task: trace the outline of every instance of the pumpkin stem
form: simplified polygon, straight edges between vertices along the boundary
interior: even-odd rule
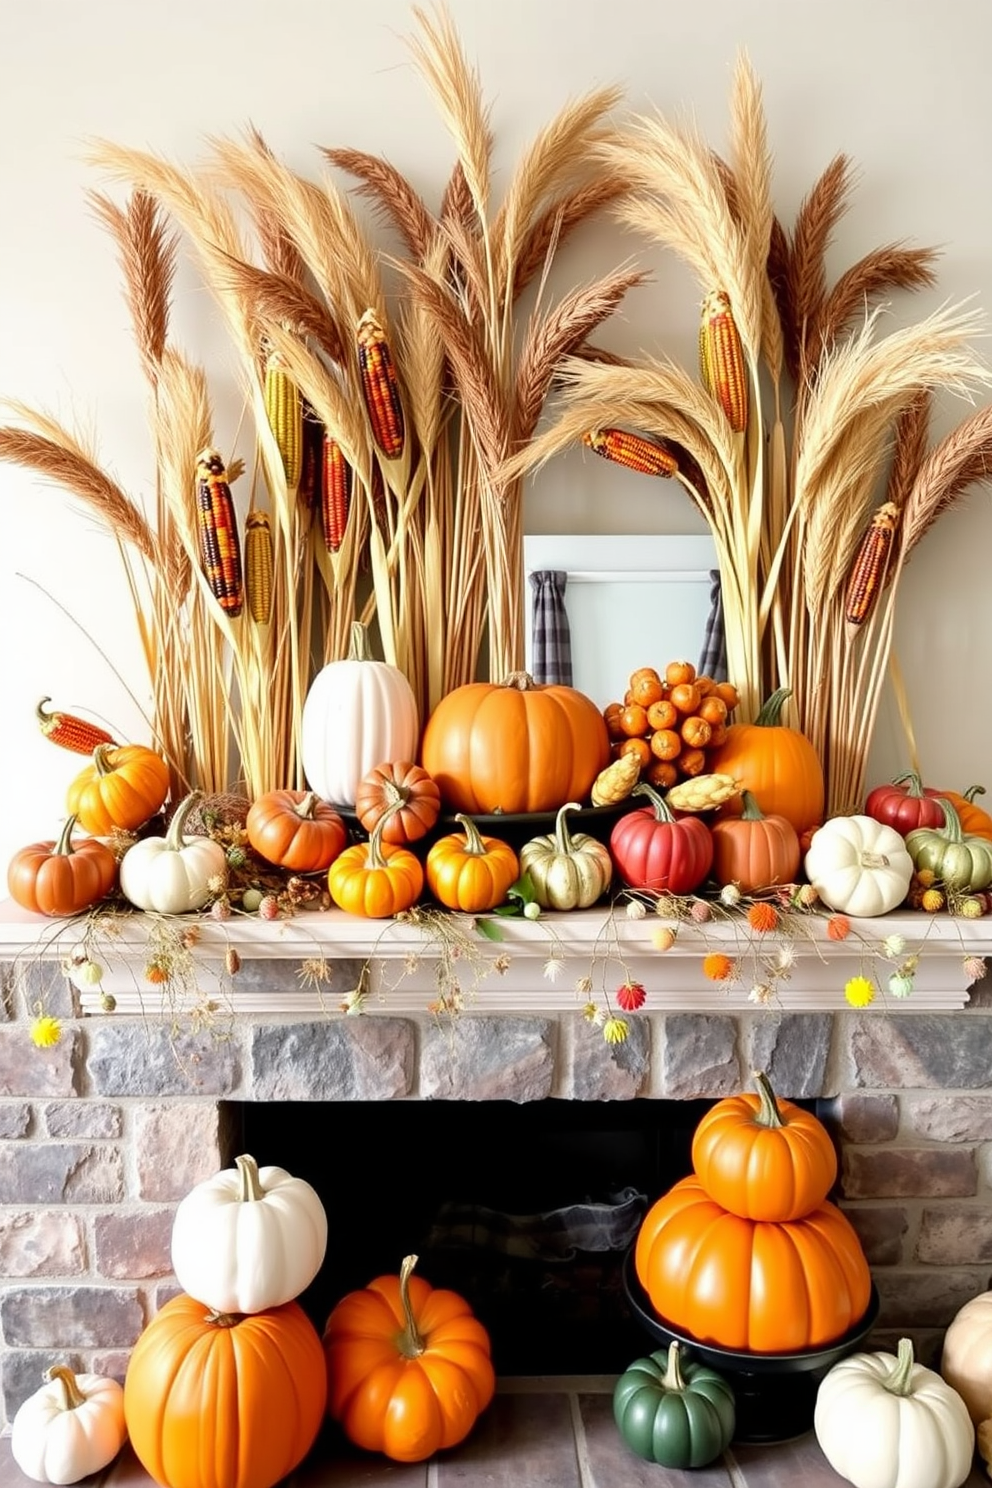
[[[647,781],[641,781],[633,787],[631,795],[645,795],[652,804],[657,821],[670,822],[675,820],[671,810],[659,793]]]
[[[209,1323],[222,1328],[233,1328],[241,1321],[244,1314],[234,1314],[221,1312],[211,1308],[206,1314],[204,1320]]]
[[[936,829],[939,835],[944,838],[950,843],[957,845],[963,843],[963,838],[960,819],[952,803],[944,798],[937,798],[945,819],[945,824],[943,828]]]
[[[369,661],[374,660],[367,627],[362,621],[354,621],[351,626],[349,650],[346,660],[353,661]]]
[[[44,1374],[45,1380],[50,1382],[59,1381],[63,1388],[64,1403],[63,1410],[74,1410],[85,1404],[87,1398],[78,1387],[74,1373],[67,1366],[55,1365],[48,1368]]]
[[[75,815],[69,815],[63,827],[57,843],[54,849],[53,855],[71,855],[74,851],[71,840],[72,835],[77,819]]]
[[[986,792],[984,785],[978,784],[974,784],[963,792],[963,798],[973,805],[977,794],[985,794]]]
[[[487,852],[487,847],[474,821],[466,815],[460,813],[455,815],[455,821],[461,825],[466,837],[465,853],[474,856],[485,856]]]
[[[683,1393],[685,1389],[685,1383],[680,1366],[680,1348],[677,1341],[673,1340],[669,1345],[666,1371],[661,1383],[661,1388],[665,1391],[675,1393]]]
[[[182,850],[185,844],[184,830],[185,824],[193,808],[203,797],[203,791],[192,791],[180,803],[173,815],[166,836],[167,849],[173,852],[178,852]]]
[[[913,799],[919,799],[925,796],[921,778],[917,772],[911,771],[894,778],[893,785],[906,785],[906,795]]]
[[[742,805],[741,820],[756,821],[764,820],[764,815],[756,799],[751,792],[745,789],[741,791],[741,799]]]
[[[388,805],[375,825],[369,839],[365,864],[366,870],[377,870],[386,868],[388,861],[382,849],[382,837],[384,826],[391,816],[401,808],[403,802],[401,798],[397,798]]]
[[[301,801],[293,806],[294,813],[304,820],[313,820],[314,812],[319,797],[315,791],[308,791]]]
[[[555,842],[557,854],[565,856],[571,856],[573,852],[573,843],[566,819],[566,814],[571,811],[581,809],[581,804],[577,802],[570,802],[561,806],[556,814],[555,833]]]
[[[102,743],[95,748],[93,755],[93,763],[98,777],[102,777],[114,772],[114,766],[110,764],[107,757],[109,751],[117,747],[114,745]]]
[[[524,670],[510,672],[504,679],[502,685],[521,691],[538,690],[539,686],[530,674]]]
[[[908,1338],[901,1338],[898,1343],[897,1360],[893,1371],[883,1382],[885,1390],[897,1395],[906,1396],[911,1393],[912,1374],[914,1366],[914,1354],[912,1341]]]
[[[412,789],[407,785],[401,784],[391,779],[383,779],[381,787],[382,797],[388,806],[395,805],[399,806],[404,805],[409,801],[412,795]]]
[[[396,1346],[403,1357],[409,1359],[417,1358],[425,1352],[426,1344],[417,1326],[409,1294],[409,1281],[418,1260],[417,1255],[408,1255],[402,1262],[399,1275],[400,1298],[405,1320],[405,1328],[397,1337]]]
[[[754,722],[756,726],[773,727],[781,726],[780,722],[782,709],[785,702],[792,694],[792,688],[782,687],[772,693],[762,705]]]
[[[781,1128],[787,1125],[781,1114],[781,1110],[767,1075],[763,1072],[757,1071],[751,1073],[758,1090],[760,1105],[753,1118],[755,1124],[770,1128]]]
[[[254,1158],[249,1155],[241,1155],[234,1160],[240,1177],[240,1184],[238,1198],[240,1202],[248,1202],[259,1201],[264,1197],[265,1191],[260,1183],[258,1167]]]
[[[858,856],[861,867],[875,869],[885,867],[889,865],[889,859],[885,854],[867,851],[865,851]]]

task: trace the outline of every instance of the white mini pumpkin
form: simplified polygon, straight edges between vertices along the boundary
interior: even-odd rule
[[[195,1186],[178,1205],[173,1226],[171,1248],[173,1268],[183,1290],[200,1302],[221,1313],[257,1313],[294,1299],[313,1281],[324,1259],[327,1241],[327,1217],[319,1196],[309,1183],[276,1166],[258,1167],[252,1156],[238,1156],[233,1169],[226,1169]]]
[[[823,902],[833,910],[857,917],[873,917],[887,913],[902,903],[908,891],[913,872],[913,864],[901,835],[893,828],[866,815],[832,817],[815,831],[805,858],[804,868],[807,877]]]
[[[520,851],[520,869],[530,875],[536,901],[541,907],[562,911],[588,908],[598,901],[610,885],[613,868],[612,860],[606,846],[587,833],[570,834],[566,814],[581,808],[578,802],[569,802],[557,811],[555,832],[530,839]]]
[[[202,792],[192,792],[176,808],[165,837],[151,837],[140,840],[128,849],[121,860],[119,878],[121,892],[138,909],[165,914],[182,914],[202,908],[212,896],[211,879],[226,879],[227,865],[225,852],[221,844],[205,836],[183,837],[183,828],[192,808],[202,797]]]
[[[985,1291],[966,1302],[956,1313],[945,1334],[940,1369],[942,1376],[962,1397],[976,1426],[992,1416],[992,1291]]]
[[[46,1382],[17,1409],[12,1426],[11,1453],[21,1472],[38,1483],[71,1484],[102,1470],[116,1457],[126,1438],[122,1385],[112,1378],[90,1374],[76,1374],[62,1366],[54,1366],[44,1373]]]
[[[899,1341],[897,1357],[887,1352],[853,1354],[837,1363],[820,1383],[815,1404],[814,1429],[818,1441],[832,1468],[858,1488],[960,1488],[971,1472],[975,1443],[974,1429],[963,1399],[939,1374],[914,1361],[911,1340]]]
[[[303,704],[301,727],[301,759],[308,786],[326,801],[337,805],[354,806],[358,784],[368,773],[384,763],[417,759],[420,739],[419,716],[415,695],[405,674],[396,667],[372,657],[366,627],[357,621],[353,626],[348,658],[328,663],[315,676]]]

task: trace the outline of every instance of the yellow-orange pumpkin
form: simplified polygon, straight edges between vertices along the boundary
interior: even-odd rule
[[[809,828],[822,822],[825,790],[822,764],[812,743],[803,733],[780,722],[782,708],[790,690],[782,688],[767,699],[754,722],[729,725],[725,742],[710,754],[708,769],[739,779],[743,791],[749,791],[764,814],[785,816],[800,836]],[[720,817],[740,815],[743,808],[742,796],[738,795],[720,808]]]
[[[117,828],[127,831],[143,826],[162,806],[169,791],[169,772],[165,761],[154,751],[145,746],[129,744],[117,747],[101,745],[94,750],[92,763],[79,773],[69,787],[67,797],[67,812],[76,817],[81,827],[94,836],[108,836]]]
[[[607,725],[597,705],[578,689],[558,685],[538,685],[521,672],[502,684],[468,683],[445,695],[429,718],[422,740],[421,763],[438,785],[447,808],[468,814],[549,812],[572,800],[585,800],[598,773],[611,759]]]

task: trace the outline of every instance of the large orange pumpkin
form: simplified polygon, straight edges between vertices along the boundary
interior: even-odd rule
[[[327,1387],[321,1341],[312,1323],[295,1300],[254,1314],[224,1316],[184,1294],[167,1302],[139,1336],[129,1361],[124,1386],[124,1416],[134,1451],[150,1475],[166,1488],[272,1488],[301,1462],[314,1443],[324,1417]]]
[[[635,1273],[660,1317],[701,1342],[739,1351],[779,1354],[815,1349],[839,1338],[862,1318],[870,1299],[872,1279],[855,1230],[838,1208],[826,1201],[801,1219],[786,1223],[752,1221],[730,1213],[708,1195],[696,1175],[679,1181],[651,1207],[642,1223],[635,1246]]]
[[[745,1093],[717,1101],[697,1124],[692,1143],[692,1167],[708,1195],[723,1207],[743,1218],[777,1222],[798,1219],[824,1202],[837,1176],[837,1156],[829,1132],[813,1113],[787,1100],[778,1100],[765,1073],[756,1072],[757,1094]]]
[[[69,786],[67,797],[67,812],[76,816],[81,828],[95,836],[108,836],[117,828],[127,831],[143,826],[163,805],[169,790],[169,772],[165,761],[154,751],[143,745],[126,745],[118,747],[99,745],[94,751],[92,763],[79,773]]]
[[[439,786],[442,800],[450,810],[470,814],[550,812],[571,800],[585,800],[598,773],[611,759],[607,726],[599,708],[588,696],[569,686],[536,684],[525,674],[519,672],[502,684],[479,682],[462,685],[443,697],[426,724],[421,747],[421,763]]]
[[[710,753],[709,767],[713,772],[726,774],[740,781],[742,791],[749,791],[764,814],[785,816],[799,835],[823,821],[825,791],[822,764],[812,743],[803,733],[780,722],[782,707],[791,690],[782,688],[768,697],[753,724],[740,723],[729,726],[724,743]],[[744,806],[741,793],[720,807],[720,817],[740,815]]]
[[[463,1299],[451,1290],[435,1289],[413,1272],[417,1256],[407,1256],[398,1276],[383,1276],[343,1298],[330,1313],[323,1338],[328,1382],[328,1412],[356,1445],[403,1462],[418,1462],[463,1440],[494,1395],[495,1383],[488,1333]]]

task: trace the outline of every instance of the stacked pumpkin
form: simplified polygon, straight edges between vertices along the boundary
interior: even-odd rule
[[[719,1100],[700,1121],[692,1140],[692,1175],[678,1182],[650,1208],[641,1225],[634,1252],[636,1274],[659,1318],[701,1343],[738,1352],[776,1355],[816,1349],[836,1341],[861,1319],[870,1301],[871,1276],[855,1231],[841,1211],[826,1198],[837,1174],[837,1159],[829,1133],[814,1115],[789,1101],[777,1101],[766,1075],[756,1074],[757,1091]]]
[[[270,1488],[298,1465],[313,1445],[325,1414],[327,1381],[320,1336],[296,1299],[317,1275],[326,1251],[328,1218],[313,1187],[279,1167],[258,1167],[250,1156],[240,1156],[233,1167],[196,1186],[177,1207],[172,1236],[172,1262],[183,1293],[166,1303],[140,1335],[129,1360],[124,1386],[124,1415],[133,1450],[150,1475],[166,1488]]]

